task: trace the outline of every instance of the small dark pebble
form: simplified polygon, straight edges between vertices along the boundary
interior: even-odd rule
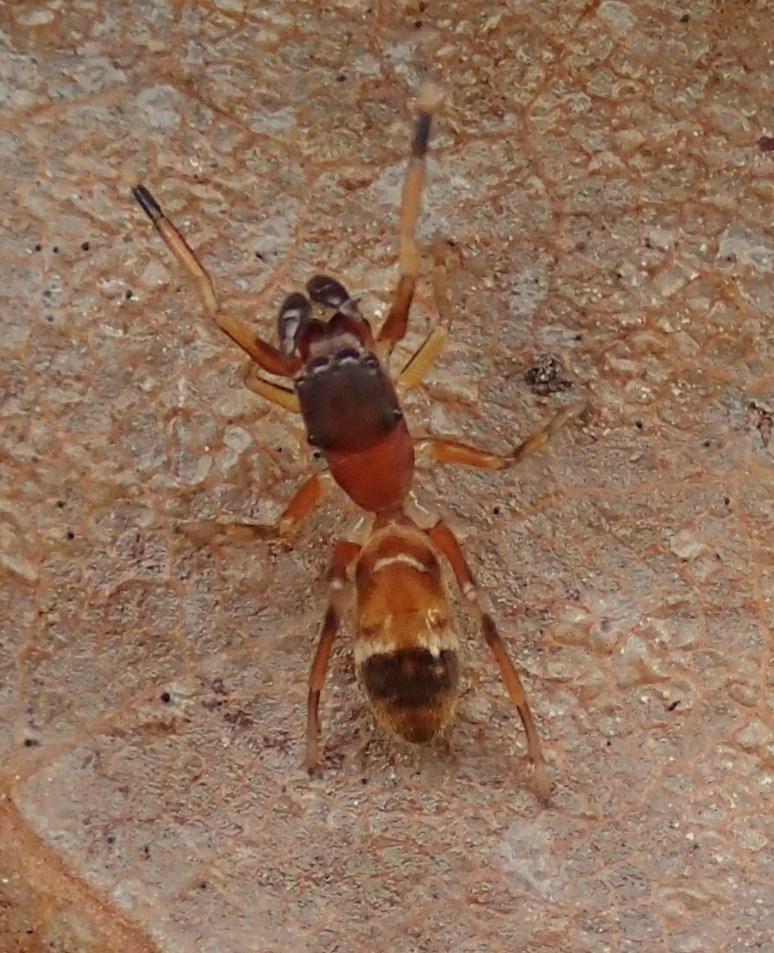
[[[571,388],[573,383],[561,375],[562,367],[558,359],[549,354],[538,355],[532,366],[524,373],[524,379],[526,383],[534,393],[540,396],[545,396]]]

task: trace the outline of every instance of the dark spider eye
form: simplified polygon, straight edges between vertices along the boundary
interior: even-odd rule
[[[302,293],[296,292],[291,294],[285,299],[279,311],[277,321],[278,333],[280,344],[280,351],[284,354],[292,354],[296,340],[299,334],[310,321],[311,306],[309,301]]]
[[[343,348],[336,353],[335,360],[339,362],[358,360],[360,356],[360,352],[355,348]]]

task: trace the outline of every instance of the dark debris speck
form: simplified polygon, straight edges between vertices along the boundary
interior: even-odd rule
[[[537,357],[532,366],[524,373],[524,380],[533,392],[540,396],[544,396],[569,389],[573,386],[572,382],[561,375],[562,367],[558,359],[551,354],[542,354]]]

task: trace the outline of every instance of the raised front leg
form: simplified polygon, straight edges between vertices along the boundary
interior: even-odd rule
[[[147,188],[135,180],[132,184],[132,195],[150,219],[160,236],[180,264],[195,282],[200,299],[206,312],[224,332],[248,354],[264,371],[277,376],[288,377],[285,361],[276,348],[259,338],[236,316],[222,310],[217,297],[211,276],[186,241],[182,234],[164,213],[156,200]]]
[[[418,112],[411,148],[411,153],[403,189],[399,223],[399,279],[391,308],[378,336],[378,340],[384,343],[383,358],[390,354],[395,344],[405,336],[419,268],[419,256],[416,243],[416,228],[421,202],[421,196],[426,174],[426,156],[428,148],[432,117],[442,98],[441,90],[432,83],[425,83],[420,91],[417,106]]]

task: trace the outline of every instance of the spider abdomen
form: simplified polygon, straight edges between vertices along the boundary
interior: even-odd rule
[[[415,647],[371,654],[358,665],[358,677],[374,713],[383,724],[408,742],[419,744],[427,742],[452,720],[458,695],[459,673],[458,652],[452,648],[440,650],[437,654],[424,647]]]
[[[393,524],[375,533],[360,555],[356,570],[358,601],[358,627],[355,645],[355,660],[359,681],[376,716],[384,725],[409,742],[420,743],[428,741],[453,718],[459,690],[458,638],[450,622],[450,613],[437,554],[428,538],[418,528]]]

